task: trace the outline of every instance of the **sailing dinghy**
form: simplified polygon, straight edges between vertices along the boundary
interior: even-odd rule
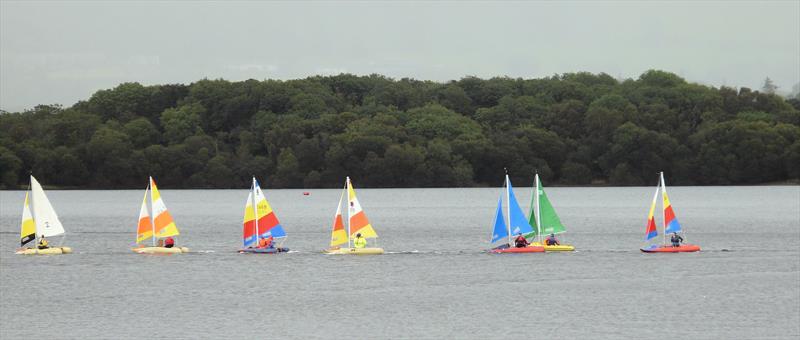
[[[286,237],[286,234],[265,196],[257,180],[253,177],[251,188],[245,207],[243,223],[243,242],[244,248],[240,249],[238,253],[247,253],[270,254],[285,252],[290,250],[281,246]],[[267,239],[271,237],[281,241],[277,247],[258,247],[259,239]]]
[[[673,209],[671,205],[667,194],[663,172],[660,172],[659,184],[656,189],[649,211],[645,239],[646,242],[656,237],[658,233],[655,221],[654,213],[657,201],[659,189],[661,189],[663,198],[663,217],[664,215],[663,225],[664,233],[662,245],[654,244],[641,248],[641,251],[647,253],[666,253],[695,252],[700,251],[700,247],[696,245],[688,244],[683,243],[676,247],[667,243],[667,234],[674,233],[683,234],[681,226],[676,217]]]
[[[543,252],[546,250],[540,245],[529,245],[521,248],[513,247],[512,235],[529,235],[533,233],[533,230],[521,209],[516,199],[508,174],[505,175],[504,189],[501,193],[496,210],[491,244],[501,241],[507,242],[491,249],[491,253],[534,253]],[[506,223],[503,213],[502,205],[504,195],[506,198],[506,214],[508,217],[508,223]]]
[[[30,191],[26,193],[22,216],[20,239],[20,248],[14,253],[22,255],[48,255],[69,254],[73,250],[69,247],[59,246],[42,249],[38,249],[37,245],[40,239],[54,236],[65,235],[65,231],[55,211],[44,192],[42,187],[38,181],[32,176],[30,176]],[[33,247],[26,247],[24,246],[34,240]],[[30,203],[34,206],[31,212]]]
[[[532,234],[525,235],[526,237],[537,236],[537,242],[531,243],[534,245],[543,246],[546,251],[574,251],[574,246],[567,244],[547,245],[543,238],[551,234],[559,234],[566,231],[564,226],[548,198],[544,190],[537,172],[535,176],[535,184],[532,193],[532,198],[530,208],[530,212],[529,223],[536,226]]]
[[[377,247],[369,247],[359,248],[351,247],[351,243],[358,233],[367,239],[373,239],[376,243],[378,236],[371,225],[357,198],[357,196],[348,176],[339,201],[333,223],[331,237],[330,248],[323,252],[330,254],[372,255],[384,254],[384,249]],[[348,199],[348,214],[346,229],[343,222],[342,211],[342,205],[344,198],[346,192]],[[346,248],[340,246],[344,244],[348,244]]]
[[[136,238],[137,247],[131,249],[135,252],[141,254],[173,254],[186,253],[190,250],[185,247],[175,247],[169,248],[161,246],[157,246],[157,240],[163,238],[175,236],[179,235],[179,231],[173,219],[161,197],[155,182],[152,177],[149,177],[149,182],[141,205]],[[152,239],[152,246],[145,246],[141,243],[148,239]],[[148,211],[147,198],[150,192],[150,211]]]

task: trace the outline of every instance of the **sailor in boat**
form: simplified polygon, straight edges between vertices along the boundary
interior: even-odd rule
[[[357,248],[365,248],[367,244],[367,242],[365,238],[364,239],[360,233],[357,233],[356,237],[354,241],[354,247]]]
[[[48,242],[43,235],[42,235],[39,242],[37,246],[38,249],[47,249],[49,248],[49,244]]]
[[[261,238],[259,239],[259,243],[257,248],[266,248],[270,249],[274,248],[274,244],[273,242],[274,238],[271,236],[267,238]]]
[[[518,233],[518,235],[515,240],[515,247],[518,248],[523,248],[528,246],[530,244],[529,243],[525,237],[520,233]]]
[[[164,241],[164,247],[167,248],[171,248],[174,246],[175,242],[173,238],[171,237],[167,237]]]
[[[675,232],[674,232],[672,236],[671,237],[671,242],[673,247],[680,247],[680,244],[683,240],[683,238]]]
[[[546,241],[546,245],[551,246],[560,244],[554,235],[554,233],[552,233],[547,237]]]

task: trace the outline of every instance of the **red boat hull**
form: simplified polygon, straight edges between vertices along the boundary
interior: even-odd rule
[[[696,252],[700,251],[700,247],[696,245],[688,244],[684,244],[677,247],[674,247],[670,245],[652,246],[648,248],[642,248],[641,251],[647,253],[669,253],[692,252]]]
[[[517,248],[515,247],[499,249],[492,249],[491,252],[494,253],[536,253],[545,252],[545,248],[540,246],[527,246],[529,247]]]

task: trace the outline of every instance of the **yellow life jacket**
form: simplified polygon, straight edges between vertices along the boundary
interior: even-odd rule
[[[362,237],[358,238],[357,237],[354,241],[354,244],[355,248],[365,248],[367,243],[366,239]]]

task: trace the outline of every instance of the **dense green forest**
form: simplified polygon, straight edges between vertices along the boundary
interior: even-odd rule
[[[744,88],[715,88],[688,82],[672,73],[651,70],[634,79],[619,81],[606,74],[571,73],[538,79],[468,77],[448,83],[345,74],[285,81],[273,80],[236,82],[204,79],[188,85],[178,84],[145,86],[126,82],[112,89],[102,90],[69,108],[42,105],[21,113],[0,113],[0,172],[3,188],[27,187],[29,171],[49,186],[92,188],[145,188],[147,175],[153,175],[163,188],[248,188],[250,175],[256,175],[268,188],[339,187],[347,174],[361,187],[501,186],[504,166],[519,186],[529,186],[536,170],[549,185],[655,185],[658,171],[664,170],[671,185],[748,184],[800,179],[800,101]]]

